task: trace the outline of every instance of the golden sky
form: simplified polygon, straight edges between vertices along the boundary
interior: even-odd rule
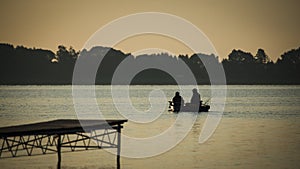
[[[221,58],[226,58],[233,48],[251,52],[254,56],[258,48],[263,48],[270,57],[275,60],[284,52],[293,48],[298,48],[300,45],[300,21],[299,23],[300,12],[299,8],[300,4],[300,0],[186,0],[149,0],[145,1],[141,0],[94,0],[96,1],[85,0],[0,0],[0,17],[1,22],[0,33],[0,43],[10,43],[16,45],[23,45],[27,47],[32,47],[48,49],[56,51],[58,45],[72,46],[79,50],[93,33],[106,24],[120,17],[141,12],[158,12],[169,13],[183,18],[189,21],[203,31],[211,41],[215,47]],[[192,52],[185,46],[171,38],[147,35],[128,38],[114,47],[127,53],[131,53],[146,48],[160,48],[165,49],[175,54],[184,53],[190,54]]]

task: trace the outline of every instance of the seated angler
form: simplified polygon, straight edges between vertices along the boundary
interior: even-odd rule
[[[181,97],[179,92],[176,92],[175,95],[172,100],[174,109],[174,112],[179,112],[180,111],[180,107],[184,105],[184,101],[182,97]]]
[[[201,99],[200,95],[195,87],[192,91],[193,93],[191,100],[191,104],[195,106],[196,107],[200,107],[202,102]]]

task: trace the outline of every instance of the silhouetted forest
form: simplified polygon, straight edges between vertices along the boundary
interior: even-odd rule
[[[200,54],[172,56],[166,53],[139,56],[135,57],[130,54],[126,54],[121,51],[105,47],[95,47],[88,51],[84,49],[80,52],[71,47],[70,48],[60,45],[55,53],[53,51],[33,48],[33,49],[20,46],[15,47],[9,44],[0,44],[0,53],[1,61],[0,72],[1,76],[0,85],[15,85],[32,84],[39,85],[46,84],[51,85],[72,84],[73,71],[77,59],[82,59],[83,62],[93,64],[98,62],[99,58],[103,59],[98,69],[95,81],[96,84],[111,84],[113,74],[120,63],[126,58],[130,66],[143,66],[142,59],[152,61],[158,64],[162,64],[166,61],[176,67],[180,60],[184,61],[192,71],[196,78],[198,84],[210,84],[208,75],[202,60],[209,64],[212,63],[223,64],[226,76],[227,84],[300,84],[300,48],[291,50],[284,53],[275,62],[271,60],[263,49],[259,49],[255,55],[241,50],[233,50],[226,59],[219,61],[217,56],[211,55]],[[167,73],[157,69],[146,69],[137,74],[131,82],[131,84],[176,84],[175,79],[187,76],[182,72],[178,72],[174,78]],[[84,78],[83,78],[75,84],[85,84]],[[123,84],[122,79],[118,79],[117,84]],[[190,83],[188,80],[186,84]]]

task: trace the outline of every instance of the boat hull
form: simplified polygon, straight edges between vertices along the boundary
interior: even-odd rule
[[[208,112],[210,108],[210,106],[208,105],[199,105],[201,106],[197,105],[197,106],[187,103],[186,105],[182,106],[175,111],[173,102],[169,101],[169,109],[170,107],[169,111],[178,113],[179,112],[199,112],[197,113],[204,112]]]

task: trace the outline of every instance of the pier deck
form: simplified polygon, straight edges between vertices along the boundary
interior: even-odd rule
[[[67,119],[59,119],[50,121],[21,125],[4,127],[0,128],[0,158],[6,158],[22,156],[43,155],[41,154],[57,153],[58,159],[57,168],[61,169],[61,152],[79,151],[93,149],[116,148],[117,160],[117,168],[120,169],[120,156],[121,134],[122,124],[128,121],[126,120],[89,120]]]

